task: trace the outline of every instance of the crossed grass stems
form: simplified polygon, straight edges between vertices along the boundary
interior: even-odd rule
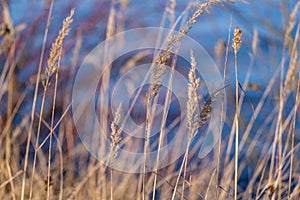
[[[184,165],[184,179],[185,181],[186,166],[187,168],[188,151],[193,138],[197,135],[199,128],[204,126],[208,122],[210,118],[210,114],[212,110],[212,104],[218,97],[222,95],[224,89],[230,85],[227,85],[213,92],[205,102],[203,106],[199,110],[201,95],[197,93],[200,86],[200,78],[197,78],[196,71],[196,64],[194,56],[191,51],[191,68],[188,77],[189,81],[188,88],[188,93],[187,112],[185,112],[187,116],[187,126],[189,130],[187,134],[188,138],[188,142],[184,156],[184,160],[181,165],[180,175],[181,173]],[[111,125],[111,139],[112,143],[111,146],[111,150],[109,158],[110,162],[115,159],[118,153],[119,145],[120,141],[122,140],[121,135],[123,125],[120,121],[121,109],[121,102],[118,108],[114,115],[115,116]],[[151,100],[158,96],[160,87],[162,85],[159,80],[157,84],[153,83],[150,87],[148,92],[146,95],[148,102],[151,102]],[[145,147],[144,152],[144,170],[143,174],[146,175],[147,168],[146,161],[147,157],[146,156],[149,149]],[[155,176],[155,180],[159,174],[157,170],[159,157],[159,153],[158,153],[156,163],[156,168],[154,172]],[[151,113],[151,119],[146,120],[145,126],[148,127],[153,120],[152,118],[153,116]],[[162,138],[160,134],[159,139],[158,148],[158,152],[161,148],[162,142]],[[175,187],[174,192],[178,193],[182,196],[182,193],[177,191],[177,187],[179,179],[179,174]],[[167,111],[164,110],[164,116],[162,124],[166,124],[166,116]],[[145,143],[151,139],[146,136]],[[137,98],[139,94],[137,91],[135,98]],[[130,108],[127,113],[131,113]],[[155,191],[153,194],[153,199],[155,196]],[[125,122],[128,115],[124,118]],[[169,97],[167,92],[166,98]],[[154,188],[156,187],[154,183]],[[148,108],[151,109],[151,106]],[[127,142],[125,141],[123,144]]]
[[[143,162],[144,160],[143,173],[140,179],[142,183],[142,199],[145,199],[146,178],[147,164],[146,166],[147,156],[147,152],[149,151],[150,143],[149,144],[150,134],[153,118],[153,112],[151,108],[152,103],[156,102],[154,98],[158,95],[161,84],[160,79],[166,71],[165,65],[171,60],[171,55],[179,49],[181,39],[187,35],[193,24],[197,22],[197,18],[213,3],[221,3],[217,1],[211,2],[213,1],[198,5],[193,13],[192,17],[188,19],[187,23],[180,29],[178,33],[174,35],[170,34],[167,38],[167,41],[163,51],[159,52],[154,59],[155,65],[151,67],[151,82],[149,90],[147,94],[145,131],[144,155]],[[223,88],[221,88],[213,93],[208,99],[197,114],[197,109],[199,105],[200,97],[198,90],[200,82],[200,79],[196,77],[196,62],[193,54],[191,51],[191,69],[189,73],[188,100],[187,105],[187,111],[188,127],[189,131],[188,136],[188,142],[184,156],[184,159],[181,165],[178,177],[173,191],[172,199],[174,199],[176,193],[178,193],[177,189],[183,168],[184,168],[184,179],[181,193],[179,193],[183,199],[184,197],[184,186],[188,156],[188,152],[192,138],[196,135],[198,128],[202,127],[210,119],[210,113],[212,109],[211,105],[220,93]],[[163,136],[165,132],[165,128],[169,105],[170,107],[170,91],[168,90],[165,99],[165,103],[162,122],[159,134],[158,151],[156,163],[156,167],[154,172],[153,191],[152,197],[154,200],[155,195],[158,171],[157,170]],[[116,130],[116,126],[115,121],[120,121],[114,119],[112,124],[112,137],[113,145],[111,145],[112,152],[111,155],[116,155],[117,143],[116,145],[115,141],[121,142],[120,131],[123,128]],[[177,55],[176,54],[172,61],[171,72],[168,88],[170,88],[173,80],[173,74],[176,63]],[[124,120],[125,122],[131,111],[130,108]],[[118,109],[115,116],[119,118],[120,112]],[[140,91],[139,90],[136,96],[138,96]]]
[[[291,33],[296,24],[296,14],[300,5],[299,0],[291,12],[284,36],[283,53],[281,68],[280,84],[279,113],[276,124],[275,138],[272,143],[270,168],[267,183],[262,182],[267,166],[260,165],[255,175],[257,178],[260,171],[262,174],[259,183],[256,195],[257,199],[266,197],[268,192],[270,199],[281,198],[283,194],[282,188],[284,188],[283,173],[284,171],[283,166],[290,156],[290,162],[288,181],[288,197],[297,196],[297,185],[292,191],[292,185],[294,154],[296,147],[294,143],[295,133],[296,115],[299,102],[299,80],[297,85],[295,105],[293,111],[290,116],[292,124],[291,130],[289,136],[292,142],[289,151],[287,142],[284,147],[282,138],[283,131],[287,126],[288,120],[284,121],[282,116],[283,108],[292,89],[292,85],[296,78],[297,74],[297,65],[298,53],[297,46],[299,30],[299,23],[297,27],[296,35],[293,39]],[[222,3],[219,1],[210,1],[205,3],[196,5],[192,15],[177,35],[173,36],[168,39],[167,44],[163,51],[159,53],[154,62],[159,67],[153,68],[152,75],[152,83],[148,92],[146,109],[147,107],[146,126],[144,152],[147,152],[149,147],[149,134],[152,116],[151,105],[155,101],[161,85],[159,80],[165,71],[164,64],[170,61],[171,55],[175,53],[175,55],[181,39],[188,33],[199,16],[213,4]],[[43,107],[38,115],[33,107],[27,143],[24,168],[13,177],[9,159],[10,145],[10,136],[6,137],[6,164],[8,171],[9,179],[0,185],[0,189],[9,184],[12,192],[12,198],[16,200],[14,179],[23,172],[21,198],[25,199],[25,188],[27,181],[29,147],[32,137],[34,116],[38,116],[38,128],[42,123],[47,126],[50,131],[49,136],[40,144],[36,142],[34,158],[47,139],[50,141],[50,147],[48,152],[47,165],[47,178],[45,179],[46,191],[46,198],[50,200],[51,196],[50,190],[53,184],[53,179],[51,175],[51,147],[52,135],[56,136],[54,130],[64,117],[69,108],[68,107],[56,126],[53,121],[56,98],[56,91],[53,100],[51,123],[49,126],[42,118],[43,114]],[[41,81],[44,88],[43,101],[47,90],[49,86],[48,82],[51,76],[55,74],[55,92],[57,88],[58,72],[62,55],[62,44],[69,31],[74,11],[65,19],[63,26],[51,50],[46,70],[42,73],[42,62],[52,11],[54,1],[52,0],[50,6],[39,67],[33,104],[37,102],[38,86]],[[206,123],[209,118],[212,101],[220,94],[219,90],[214,92],[204,104],[199,113],[195,113],[195,107],[200,99],[196,91],[199,85],[199,79],[195,74],[195,63],[193,54],[191,51],[191,68],[189,76],[187,111],[188,125],[187,125],[189,132],[187,136],[190,140],[196,134],[195,130]],[[153,172],[154,176],[153,181],[152,198],[156,198],[157,182],[157,178],[160,178],[173,189],[172,199],[174,199],[177,193],[182,199],[186,199],[185,195],[185,184],[189,185],[190,189],[194,189],[190,183],[186,178],[186,170],[188,159],[189,143],[180,166],[175,185],[162,176],[157,170]],[[1,34],[5,36],[1,46],[1,53],[9,49],[9,56],[12,57],[14,50],[14,35],[24,27],[13,27],[7,6],[2,1],[5,24],[1,24]],[[238,138],[237,136],[235,145],[236,152],[235,159],[234,192],[230,192],[216,182],[217,187],[229,194],[234,199],[238,199],[237,186],[237,181],[239,169],[239,165],[237,161],[238,155],[238,150],[242,149],[245,144],[246,139],[249,135],[250,129],[247,128],[240,143]],[[233,40],[233,46],[235,55],[236,93],[236,103],[235,132],[238,137],[239,115],[241,103],[237,90],[239,86],[237,74],[237,53],[240,42],[240,31],[236,29]],[[119,108],[111,125],[111,137],[112,141],[111,148],[111,153],[117,153],[118,145],[122,140],[119,117]],[[97,170],[102,169],[101,173],[105,174],[105,169],[100,165],[96,165],[88,174],[72,191],[67,197],[70,199],[76,196],[88,180]],[[142,199],[147,199],[146,183],[147,179],[146,168],[147,167],[144,163],[144,172],[139,177],[140,180],[139,185]],[[35,164],[33,164],[31,173],[31,180],[29,186],[29,199],[33,198],[33,184],[37,174],[35,172]],[[107,37],[113,35],[115,31],[112,27],[114,26],[113,16],[116,10],[112,9],[108,25]],[[252,49],[252,61],[256,54],[257,42],[257,34],[254,34]],[[63,195],[63,172],[60,170],[60,188],[58,196],[61,200]],[[263,102],[272,87],[276,78],[272,78],[261,100]],[[167,9],[174,22],[174,8],[177,1],[170,1],[171,5]],[[286,77],[283,76],[283,66],[288,56],[290,56],[290,61]],[[114,199],[113,177],[113,171],[112,168],[110,172],[111,176],[110,197]],[[260,102],[254,111],[255,116],[261,108],[262,104]],[[183,179],[181,191],[177,190],[179,183],[179,179]],[[166,101],[171,95],[167,92],[165,109],[171,101]],[[8,123],[3,132],[9,132],[11,127]],[[160,146],[164,129],[161,129],[159,141]],[[195,191],[196,196],[206,199],[208,191],[204,197]],[[172,60],[171,69],[174,70],[176,58]],[[14,110],[8,107],[8,112],[13,114]],[[251,119],[249,127],[254,123],[254,119]],[[116,154],[111,154],[111,163],[112,161]],[[253,188],[254,182],[248,184]],[[9,98],[13,91],[9,90]],[[147,158],[145,153],[144,162],[145,163]],[[60,148],[60,155],[62,159],[62,153]],[[264,162],[269,158],[263,158]],[[166,120],[166,111],[164,115]],[[39,135],[36,139],[38,142]],[[228,156],[225,160],[229,160]],[[105,193],[102,197],[106,197]],[[218,196],[218,190],[216,192]]]

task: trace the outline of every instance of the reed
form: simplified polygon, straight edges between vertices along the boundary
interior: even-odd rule
[[[234,52],[234,58],[235,68],[235,135],[236,133],[235,140],[235,165],[234,192],[234,199],[237,200],[238,188],[238,171],[239,145],[239,99],[239,87],[238,72],[237,57],[237,53],[241,45],[241,40],[242,30],[239,28],[235,28],[234,32],[233,43],[232,48],[233,46]]]
[[[89,6],[76,1],[61,3],[53,0],[45,1],[43,9],[29,2],[28,9],[22,18],[16,18],[16,4],[8,0],[3,0],[0,4],[1,19],[0,26],[0,127],[0,199],[146,199],[288,199],[292,200],[300,198],[299,159],[299,89],[300,85],[299,62],[299,25],[298,21],[300,1],[287,2],[236,2],[236,8],[230,1],[182,1],[170,0],[166,1],[161,21],[156,17],[153,21],[147,10],[137,11],[133,2],[126,0],[104,2],[94,1],[93,9],[82,18],[84,8]],[[116,62],[111,63],[112,71],[108,71],[98,85],[101,99],[96,110],[100,123],[109,142],[105,144],[100,141],[99,150],[108,149],[109,153],[107,163],[102,163],[87,152],[78,135],[73,121],[71,108],[72,88],[77,68],[83,60],[86,53],[93,49],[93,42],[112,37],[117,33],[155,21],[161,27],[170,27],[171,33],[158,44],[163,44],[157,52],[147,49],[129,53]],[[142,103],[138,100],[130,101],[130,111],[124,113],[120,105],[114,113],[108,105],[112,78],[124,75],[135,66],[149,61],[153,64],[149,71],[151,82]],[[209,53],[215,53],[215,61],[223,73],[224,85],[205,98],[206,85],[197,71],[204,63],[198,60],[198,52],[190,52],[190,67],[177,56],[185,37],[190,34],[196,41],[210,41],[203,44]],[[211,118],[214,103],[223,93],[225,87],[227,100],[226,111],[224,127],[217,145],[208,156],[200,160],[197,156],[203,137],[197,132],[204,131]],[[171,89],[162,95],[162,82],[169,63],[171,75],[168,80],[169,88],[178,83],[173,74],[177,68],[186,79],[186,110],[179,114],[185,117],[183,122],[177,115],[168,122],[174,98]],[[187,128],[183,136],[188,140],[181,158],[160,169],[162,156],[159,152],[173,139],[172,131],[182,123]],[[135,174],[118,171],[113,168],[118,162],[118,154],[122,149],[146,154],[142,157],[143,173]],[[146,114],[139,125],[144,127],[144,139],[127,136],[123,129],[125,121],[122,116],[131,117],[133,108],[139,110],[142,105]],[[154,137],[150,136],[156,126],[154,118],[156,104],[164,101],[159,134]],[[148,152],[157,150],[154,166],[157,168],[147,173]],[[278,15],[282,15],[283,22],[281,26],[270,20],[269,12],[276,6]],[[106,62],[115,55],[111,48],[106,48],[104,57],[108,59],[99,65],[111,65]],[[239,8],[240,4],[256,15],[250,15]],[[228,25],[218,23],[220,12]],[[155,13],[160,11],[161,4],[155,7],[149,6]],[[170,149],[170,158],[177,153],[177,149]],[[265,6],[269,8],[263,12],[255,7]],[[125,38],[121,38],[116,44],[123,45]],[[238,21],[240,28],[232,29]],[[228,28],[228,38],[224,33]],[[128,81],[129,88],[133,82]],[[215,48],[210,44],[216,44]]]
[[[52,46],[47,64],[48,64],[47,68],[46,68],[44,73],[41,74],[41,78],[44,88],[43,92],[41,108],[40,109],[36,140],[35,145],[35,150],[32,169],[32,173],[30,185],[29,199],[33,198],[32,197],[33,186],[34,178],[36,163],[37,155],[39,147],[39,141],[42,122],[46,95],[49,86],[49,82],[52,75],[56,72],[54,91],[52,109],[51,125],[50,134],[50,144],[49,149],[48,160],[47,181],[46,179],[47,187],[47,199],[50,199],[50,180],[51,176],[50,174],[51,156],[52,136],[55,110],[56,98],[58,79],[58,71],[60,67],[60,62],[62,54],[62,48],[63,42],[65,38],[68,34],[70,30],[69,27],[73,20],[72,18],[74,14],[75,10],[73,9],[63,22],[63,25],[61,29]]]
[[[121,134],[122,130],[119,128],[120,124],[121,112],[121,104],[120,104],[115,114],[115,116],[113,121],[111,124],[111,144],[110,149],[111,147],[109,159],[110,159],[110,165],[112,165],[113,159],[115,159],[117,155],[118,151],[118,145],[121,140]],[[110,173],[110,179],[111,177],[110,184],[111,182],[110,189],[110,196],[112,200],[113,198],[113,169],[111,166]]]

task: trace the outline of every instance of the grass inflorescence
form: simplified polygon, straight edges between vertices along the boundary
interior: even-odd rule
[[[144,24],[152,15],[145,10],[139,11],[134,7],[141,5],[127,0],[104,2],[90,0],[91,8],[82,1],[63,2],[44,0],[41,8],[30,2],[25,14],[19,13],[15,1],[1,0],[0,44],[0,199],[7,199],[159,199],[300,199],[300,138],[299,107],[300,103],[299,42],[299,13],[300,1],[284,1],[240,2],[215,0],[182,2],[174,0],[166,0],[161,20],[154,13],[146,23],[160,22],[159,27],[171,30],[164,40],[157,42],[159,50],[144,49],[129,53],[108,64],[115,55],[114,49],[106,46],[101,66],[108,66],[97,88],[100,97],[95,109],[103,134],[108,138],[106,143],[102,141],[94,141],[99,147],[99,151],[109,151],[105,162],[101,162],[86,150],[75,126],[71,108],[72,98],[72,87],[77,71],[87,52],[91,51],[96,43],[106,39],[112,39],[114,35]],[[110,95],[114,80],[134,69],[137,65],[150,60],[151,64],[149,68],[149,85],[133,95],[129,102],[131,109],[127,114],[123,103],[115,110],[111,109]],[[189,48],[190,60],[184,62],[177,54],[189,35],[205,47],[209,54],[215,53],[215,59],[224,81],[223,87],[207,92],[209,82],[200,74],[205,65],[199,53]],[[226,109],[227,113],[220,111],[219,115],[224,117],[224,126],[215,145],[205,158],[200,159],[198,155],[207,130],[214,115],[214,106],[225,96],[227,104],[217,105]],[[142,168],[139,174],[119,171],[114,168],[120,161],[120,151],[140,153],[141,164],[131,168]],[[174,75],[177,70],[186,78],[186,85],[182,85],[185,96],[185,109],[178,114],[172,88],[178,81]],[[127,136],[123,128],[128,116],[135,120],[138,127]],[[161,152],[176,135],[182,137],[168,153],[167,157]],[[173,158],[181,147],[184,151],[179,158],[160,168],[161,162]],[[152,151],[156,153],[154,169],[149,171],[149,160],[153,158],[147,155]],[[274,7],[282,22],[270,20]],[[134,80],[126,80],[124,88],[134,90]],[[152,1],[158,5],[151,12],[160,13],[161,2]],[[164,75],[168,75],[168,88],[163,87]],[[184,126],[183,133],[176,133],[178,125]],[[121,47],[125,41],[121,37],[117,44]],[[245,8],[258,15],[248,15]],[[157,125],[156,116],[161,117]],[[133,137],[138,133],[144,137]],[[158,130],[156,135],[152,135],[154,130]],[[261,11],[260,6],[268,9]],[[89,12],[82,11],[89,8]]]

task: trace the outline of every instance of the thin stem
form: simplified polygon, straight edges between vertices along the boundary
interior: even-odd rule
[[[187,159],[188,155],[188,151],[190,144],[190,142],[188,142],[184,156],[182,164],[181,164],[179,172],[177,178],[176,183],[174,187],[174,190],[172,196],[172,200],[176,199],[175,198],[175,197],[177,190],[178,185],[181,175],[181,174],[183,170],[184,164]]]
[[[25,158],[23,171],[22,186],[21,196],[21,200],[24,200],[25,192],[26,179],[26,175],[28,163],[29,151],[31,138],[33,126],[35,112],[37,97],[38,93],[38,89],[42,67],[43,60],[48,32],[50,24],[52,11],[53,9],[54,0],[51,0],[50,7],[47,20],[47,23],[44,35],[43,44],[42,48],[41,53],[38,70],[35,89],[34,95],[32,108],[31,115],[31,120],[29,128],[27,141],[26,148]],[[31,191],[30,194],[29,199],[31,199]]]
[[[235,88],[235,104],[236,108],[235,119],[235,129],[236,133],[235,142],[235,168],[234,189],[235,187],[234,194],[234,199],[237,200],[237,194],[238,176],[238,160],[239,152],[238,154],[239,148],[238,149],[239,142],[238,144],[239,138],[239,122],[238,124],[239,116],[239,106],[238,90],[239,86],[238,83],[237,58],[237,53],[236,50],[234,54],[235,70],[235,83],[236,81]]]
[[[111,167],[110,172],[110,190],[111,196],[110,194],[110,199],[113,200],[113,182],[112,184],[113,178],[113,170]]]
[[[59,56],[60,54],[58,61],[55,78],[55,83],[54,90],[53,101],[51,119],[51,124],[50,128],[51,132],[48,134],[50,134],[49,143],[48,161],[47,181],[47,199],[50,199],[50,189],[51,175],[50,170],[51,172],[51,160],[52,142],[52,137],[54,122],[55,109],[56,103],[57,92],[58,80],[58,74],[60,66],[61,57],[62,51],[62,49],[60,49]]]
[[[219,198],[219,184],[220,166],[221,149],[222,145],[222,129],[221,131],[220,138],[218,144],[218,151],[217,160],[216,177],[216,200],[220,199]],[[231,8],[230,22],[228,31],[228,35],[226,49],[224,65],[223,77],[223,81],[225,84],[226,78],[226,71],[228,59],[229,46],[230,42],[230,35],[232,27],[232,18],[233,12]],[[224,114],[223,111],[224,105],[225,107],[223,100],[222,102],[222,106],[221,119],[222,119]]]

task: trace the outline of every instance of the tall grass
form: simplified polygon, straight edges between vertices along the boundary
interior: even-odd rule
[[[70,112],[72,86],[77,69],[86,54],[94,45],[89,46],[89,39],[110,38],[115,34],[123,31],[139,22],[138,13],[134,13],[135,19],[129,18],[134,10],[134,4],[127,0],[113,1],[101,3],[95,1],[95,6],[101,6],[101,11],[88,13],[86,19],[81,19],[78,13],[84,2],[63,4],[51,0],[43,2],[45,7],[36,16],[16,25],[12,11],[13,1],[1,1],[0,51],[0,199],[181,199],[288,199],[295,200],[300,198],[300,153],[299,92],[300,85],[299,70],[299,13],[300,1],[289,3],[290,7],[285,5],[286,1],[282,1],[278,9],[285,20],[282,27],[272,27],[266,22],[265,33],[256,21],[252,30],[245,30],[245,21],[241,21],[242,28],[231,29],[243,15],[232,2],[215,1],[199,2],[189,1],[183,9],[181,2],[174,0],[167,0],[159,26],[179,30],[178,34],[169,37],[160,51],[142,50],[126,55],[125,62],[107,63],[115,52],[109,48],[105,49],[105,59],[103,65],[111,64],[111,70],[107,71],[99,86],[100,94],[104,99],[96,109],[100,113],[99,120],[104,133],[111,140],[109,162],[104,164],[88,153],[80,140]],[[195,60],[196,52],[191,52],[190,66],[181,67],[180,58],[176,56],[185,35],[196,34],[198,41],[203,41],[201,33],[205,34],[204,23],[217,17],[220,10],[227,13],[229,23],[222,26],[221,31],[229,33],[219,38],[212,32],[203,39],[216,44],[215,51],[215,60],[223,74],[225,87],[206,95],[206,86],[196,67],[203,65]],[[149,71],[151,83],[144,94],[141,88],[133,98],[128,113],[123,113],[121,104],[115,112],[108,105],[112,77],[124,74],[138,64],[150,61],[153,65]],[[169,130],[175,129],[182,122],[179,115],[186,115],[186,133],[187,143],[184,154],[176,161],[163,168],[147,172],[147,151],[158,150],[155,166],[159,167],[161,156],[159,152],[170,140]],[[213,150],[203,160],[197,157],[208,124],[215,99],[223,94],[224,89],[227,93],[227,111],[222,135]],[[169,89],[176,80],[173,75],[177,68],[189,81],[185,87],[187,92],[186,111],[179,114],[170,109],[175,101],[170,90],[164,91],[161,80],[166,71],[165,65],[171,65],[171,74],[168,81]],[[123,148],[129,151],[137,151],[136,146],[141,147],[140,151],[144,153],[142,174],[133,174],[116,170],[107,166],[113,166],[119,150]],[[127,136],[122,130],[126,117],[139,116],[138,121],[143,128],[144,140]],[[155,107],[163,96],[162,122],[159,126],[159,134],[153,139],[151,132],[155,125]],[[259,76],[258,65],[263,72],[267,65],[271,65],[272,73],[265,74],[262,82],[253,82],[253,76]],[[277,38],[280,63],[273,61],[273,38]],[[97,22],[101,20],[105,22],[99,31]],[[105,144],[100,144],[99,152],[106,148]],[[169,152],[171,158],[177,150],[173,149]],[[210,45],[207,49],[211,53],[214,47]],[[58,5],[68,5],[61,9]],[[235,2],[246,7],[247,4]],[[267,7],[273,2],[266,2]],[[32,4],[30,9],[36,10]],[[127,88],[133,84],[128,82]],[[120,45],[125,41],[119,40]]]
[[[239,99],[239,85],[238,72],[237,57],[237,53],[241,45],[241,40],[242,30],[238,28],[235,28],[234,32],[233,43],[232,48],[233,46],[234,52],[235,74],[235,103],[236,107],[235,116],[235,135],[236,133],[235,140],[235,180],[234,199],[236,200],[237,198],[237,194],[238,190],[237,185],[238,187],[238,170],[239,144]]]

